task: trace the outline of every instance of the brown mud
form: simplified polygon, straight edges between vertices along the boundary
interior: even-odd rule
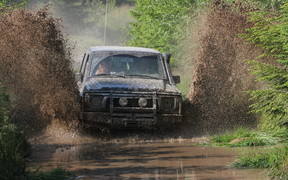
[[[0,77],[1,85],[5,87],[11,96],[12,103],[11,116],[13,121],[23,130],[29,135],[37,136],[44,133],[50,124],[66,127],[73,129],[77,127],[79,111],[79,105],[77,101],[77,86],[75,82],[70,55],[71,50],[62,32],[61,21],[53,18],[49,13],[48,9],[42,9],[37,12],[33,12],[26,9],[17,9],[0,15],[0,33],[1,37],[0,42]]]
[[[232,129],[238,126],[255,127],[257,122],[256,116],[250,113],[249,103],[249,95],[243,91],[253,90],[257,85],[252,74],[248,71],[249,67],[243,60],[254,59],[261,54],[260,48],[247,44],[239,35],[252,25],[248,20],[247,14],[251,9],[245,5],[238,3],[228,4],[220,0],[215,0],[213,4],[206,13],[202,13],[201,26],[196,36],[198,45],[196,55],[191,55],[192,59],[194,56],[195,65],[193,73],[193,80],[190,89],[189,99],[190,103],[186,106],[184,118],[207,133],[214,133],[226,131],[228,129]]]

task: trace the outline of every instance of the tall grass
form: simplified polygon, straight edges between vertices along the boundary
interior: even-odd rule
[[[273,178],[277,179],[281,179],[285,180],[288,179],[288,145],[287,143],[284,147],[280,147],[269,149],[263,150],[265,151],[255,153],[251,155],[251,154],[240,157],[235,161],[233,165],[234,167],[255,168],[266,168],[270,169],[269,175]]]
[[[278,145],[278,147],[271,146],[262,150],[257,149],[253,153],[249,152],[243,155],[239,156],[237,160],[233,163],[232,167],[245,168],[262,168],[269,169],[269,176],[274,179],[279,179],[284,180],[288,179],[288,144],[282,145],[279,143],[284,140],[282,138],[270,136],[274,134],[269,134],[245,128],[238,128],[237,130],[231,131],[225,133],[211,138],[211,142],[217,145],[224,146],[232,147],[255,146]]]
[[[275,137],[284,138],[284,139],[288,137],[288,127],[286,126],[281,125],[277,124],[273,121],[272,121],[264,114],[262,114],[260,118],[259,116],[259,124],[258,126],[261,131],[263,131],[267,132],[273,136]]]
[[[223,146],[236,147],[255,146],[259,146],[274,145],[276,144],[278,139],[270,136],[264,133],[259,132],[250,129],[241,127],[237,129],[232,131],[229,131],[223,134],[215,136],[211,138],[211,142],[217,145]]]

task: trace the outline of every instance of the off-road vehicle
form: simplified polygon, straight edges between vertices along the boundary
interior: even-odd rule
[[[152,127],[166,125],[170,125],[181,122],[182,118],[181,111],[182,101],[182,97],[175,84],[180,82],[180,76],[173,76],[169,66],[170,54],[162,54],[155,50],[147,48],[131,47],[103,46],[96,46],[89,49],[84,55],[79,73],[76,76],[78,82],[81,102],[82,106],[83,119],[91,122],[108,124],[112,127]]]

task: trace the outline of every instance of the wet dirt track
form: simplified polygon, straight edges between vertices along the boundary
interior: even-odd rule
[[[234,160],[239,150],[231,148],[226,148],[203,146],[198,146],[194,145],[190,142],[178,142],[136,143],[115,143],[101,144],[103,143],[66,146],[53,148],[53,146],[45,145],[34,154],[30,167],[41,167],[41,171],[47,171],[57,167],[61,167],[73,172],[80,179],[96,180],[100,179],[107,180],[126,180],[131,179],[138,180],[164,180],[168,179],[205,180],[211,179],[216,180],[241,179],[246,180],[259,180],[268,179],[263,170],[245,169],[236,169],[229,166]]]

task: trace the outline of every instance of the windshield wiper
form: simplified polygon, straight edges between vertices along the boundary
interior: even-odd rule
[[[106,73],[102,73],[100,74],[96,74],[92,76],[111,76],[111,74]]]
[[[111,73],[107,74],[109,73],[104,73],[102,74],[96,74],[92,76],[104,76],[117,77],[121,77],[125,78],[125,75],[122,73],[109,74]]]
[[[135,75],[131,74],[133,75],[125,75],[128,76],[137,77],[144,78],[148,78],[160,80],[164,80],[163,79],[151,76],[147,75]]]

